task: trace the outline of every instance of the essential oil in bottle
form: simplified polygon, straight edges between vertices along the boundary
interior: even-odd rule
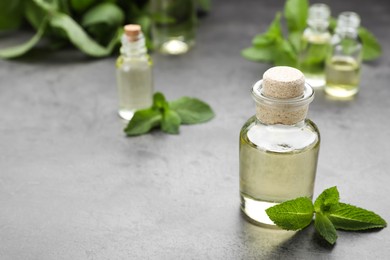
[[[124,26],[125,33],[122,37],[122,47],[119,49],[121,54],[118,58],[116,64],[116,71],[119,100],[119,116],[126,120],[130,120],[133,116],[135,111],[139,109],[150,107],[152,104],[153,86],[152,69],[151,61],[145,46],[145,40],[139,25],[132,24]]]
[[[315,124],[306,117],[309,104],[314,99],[314,91],[305,81],[304,75],[298,70],[290,67],[281,66],[271,68],[264,73],[263,80],[258,81],[252,88],[252,95],[256,103],[256,115],[250,118],[241,129],[239,154],[240,168],[240,187],[241,209],[252,222],[267,226],[275,226],[264,211],[272,206],[285,201],[303,196],[312,198],[313,194],[320,143],[320,134]]]
[[[308,26],[304,31],[301,41],[301,50],[298,57],[298,68],[304,73],[306,80],[313,88],[325,86],[325,62],[329,51],[331,35],[328,29],[330,14],[330,10],[328,6],[324,4],[313,4],[309,9],[309,16],[307,22]]]
[[[332,39],[332,49],[327,59],[326,66],[326,81],[325,92],[330,96],[343,99],[344,98],[350,98],[357,94],[359,90],[360,74],[362,50],[362,46],[358,37],[358,30],[360,23],[360,18],[355,12],[344,12],[339,15],[335,32],[335,34]]]

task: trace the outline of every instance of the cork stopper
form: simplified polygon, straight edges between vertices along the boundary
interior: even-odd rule
[[[124,30],[125,34],[130,42],[133,42],[138,40],[138,36],[140,35],[141,31],[141,26],[137,24],[129,24],[124,26]]]
[[[283,66],[278,66],[268,69],[263,75],[263,94],[268,97],[278,98],[283,99],[293,98],[297,97],[302,96],[305,86],[305,78],[302,72],[297,69],[291,67]]]
[[[269,124],[276,124],[293,125],[305,119],[308,111],[309,103],[314,99],[314,91],[305,81],[303,73],[294,68],[283,66],[274,67],[266,71],[263,76],[263,79],[257,82],[252,89],[252,94],[257,104],[256,111],[256,116],[262,123]]]

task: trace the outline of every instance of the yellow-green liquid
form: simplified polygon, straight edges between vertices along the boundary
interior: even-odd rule
[[[151,64],[149,60],[125,59],[123,57],[119,57],[117,61],[117,67],[116,72],[119,100],[119,108],[118,113],[120,117],[126,120],[131,120],[135,111],[152,106],[153,85]]]
[[[350,57],[334,57],[326,64],[326,81],[325,92],[331,96],[338,98],[348,98],[353,96],[359,91],[360,71],[360,64],[354,59]]]
[[[264,150],[257,147],[244,134],[240,139],[240,184],[241,208],[248,217],[257,223],[269,225],[275,225],[268,217],[265,210],[270,207],[281,202],[303,196],[312,197],[313,193],[319,148],[319,141],[318,137],[313,137],[314,142],[307,146],[297,150],[287,147],[283,148],[283,143],[278,152]]]

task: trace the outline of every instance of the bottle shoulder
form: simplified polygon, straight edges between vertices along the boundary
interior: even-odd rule
[[[305,29],[302,35],[302,39],[305,41],[306,41],[317,44],[325,44],[330,42],[332,37],[330,32],[326,29],[327,30],[315,30],[309,27]]]
[[[314,122],[309,119],[307,119],[295,125],[284,125],[280,124],[272,125],[266,125],[259,122],[255,116],[253,116],[245,123],[241,130],[240,135],[241,141],[245,142],[254,147],[261,150],[281,153],[285,153],[293,151],[300,151],[308,149],[314,146],[319,145],[320,141],[320,133]]]
[[[117,59],[116,62],[116,66],[118,69],[126,67],[127,68],[144,68],[152,67],[152,61],[149,55],[137,56],[133,57],[129,57],[124,55],[120,55]]]

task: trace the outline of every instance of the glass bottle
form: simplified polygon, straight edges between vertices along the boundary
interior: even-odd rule
[[[269,219],[265,211],[268,208],[281,202],[303,196],[312,198],[320,143],[320,135],[317,127],[311,120],[306,119],[309,103],[314,99],[314,92],[299,70],[289,67],[280,66],[272,68],[265,72],[262,80],[258,81],[252,88],[252,95],[256,103],[256,115],[251,117],[243,126],[240,133],[240,145],[239,152],[241,209],[252,222],[268,226],[275,226],[273,222]]]
[[[325,84],[325,76],[324,71],[326,58],[329,50],[331,35],[328,29],[330,14],[330,8],[325,4],[313,4],[309,9],[309,14],[307,22],[308,26],[304,31],[301,41],[301,50],[298,57],[298,67],[304,74],[308,83],[314,88],[319,87],[323,87]]]
[[[152,23],[152,32],[153,44],[157,51],[164,54],[177,55],[185,53],[195,44],[196,22],[197,22],[196,13],[196,4],[194,0],[151,0],[151,11],[153,16]]]
[[[131,24],[124,27],[125,32],[121,39],[122,45],[120,49],[121,54],[116,61],[116,74],[119,98],[119,116],[126,120],[130,120],[136,110],[149,107],[152,105],[153,86],[152,69],[152,63],[145,46],[145,39],[139,25]]]
[[[329,95],[338,98],[348,98],[352,97],[358,93],[359,89],[360,73],[362,57],[362,45],[358,36],[358,30],[360,23],[360,17],[355,12],[344,12],[339,15],[337,22],[337,25],[335,30],[335,34],[332,39],[332,48],[326,63],[326,81],[325,92]]]

